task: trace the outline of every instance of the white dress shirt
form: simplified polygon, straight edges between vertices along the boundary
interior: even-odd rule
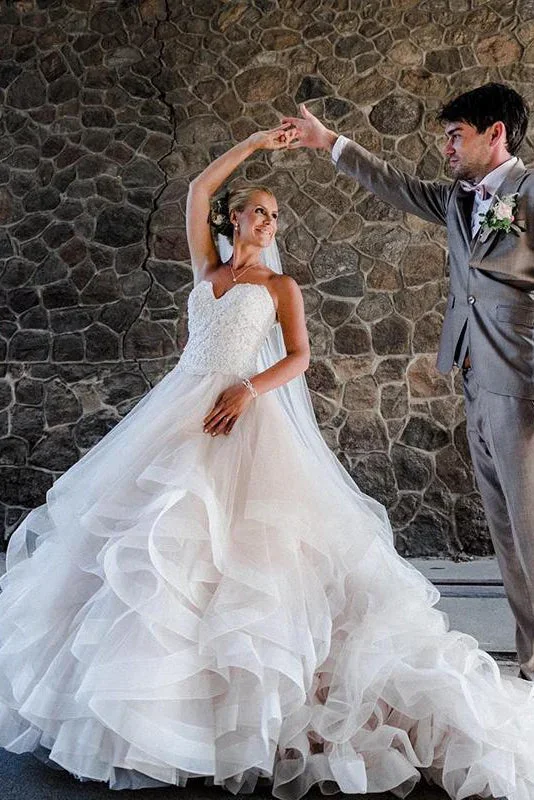
[[[461,183],[466,188],[473,189],[475,193],[471,219],[472,236],[474,237],[480,228],[480,214],[485,214],[489,209],[494,196],[511,169],[517,162],[517,157],[513,156],[486,175],[478,184],[474,185],[464,181]],[[334,144],[331,155],[333,162],[337,162],[346,144],[350,141],[347,137],[340,135]]]
[[[486,213],[489,209],[493,201],[494,196],[512,168],[517,163],[518,158],[514,156],[501,164],[482,178],[482,180],[476,185],[471,184],[469,188],[473,188],[475,192],[471,220],[472,237],[475,237],[480,227],[480,215]]]

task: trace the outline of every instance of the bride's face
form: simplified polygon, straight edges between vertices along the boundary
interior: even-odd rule
[[[252,244],[261,248],[267,247],[271,242],[276,232],[278,216],[278,206],[275,198],[267,193],[260,190],[252,192],[243,210],[234,212],[236,221],[238,225],[238,240],[244,244]]]

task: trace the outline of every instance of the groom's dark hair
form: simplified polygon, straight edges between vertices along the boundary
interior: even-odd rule
[[[480,133],[484,132],[491,125],[499,121],[505,125],[507,140],[507,149],[511,155],[515,155],[518,150],[527,130],[528,118],[528,108],[524,99],[513,89],[503,84],[497,83],[489,83],[462,94],[452,100],[443,107],[439,113],[438,118],[441,123],[462,122],[472,125]]]

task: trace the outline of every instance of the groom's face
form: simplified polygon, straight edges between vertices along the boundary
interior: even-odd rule
[[[450,122],[445,127],[446,142],[443,152],[448,161],[448,166],[453,177],[474,181],[480,180],[489,171],[492,153],[490,142],[491,138],[490,128],[480,134],[475,127],[465,122]]]

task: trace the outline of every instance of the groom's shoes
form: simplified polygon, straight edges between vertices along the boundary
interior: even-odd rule
[[[518,675],[518,677],[524,680],[528,681],[532,681],[532,678],[525,674],[522,669],[520,669]]]

